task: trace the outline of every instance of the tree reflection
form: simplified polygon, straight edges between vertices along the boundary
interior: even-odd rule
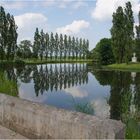
[[[38,96],[38,95],[48,91],[55,91],[72,87],[78,85],[84,84],[88,82],[88,72],[87,65],[85,64],[47,64],[49,65],[45,65],[31,66],[32,65],[26,66],[22,69],[17,69],[17,73],[18,79],[22,80],[20,81],[26,83],[30,83],[32,79],[33,79],[36,96]]]
[[[110,109],[110,118],[119,120],[122,119],[123,115],[128,113],[132,111],[132,107],[135,107],[135,110],[140,111],[140,101],[139,103],[140,97],[140,73],[137,73],[135,79],[131,76],[131,72],[110,71],[103,71],[93,70],[92,72],[101,85],[106,86],[104,85],[109,85],[110,87],[110,97],[109,101]]]

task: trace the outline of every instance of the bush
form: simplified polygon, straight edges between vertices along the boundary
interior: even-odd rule
[[[15,60],[15,65],[18,66],[24,66],[25,64],[25,62],[21,60]]]

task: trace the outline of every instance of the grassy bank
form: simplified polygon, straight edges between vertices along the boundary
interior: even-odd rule
[[[25,60],[20,60],[10,61],[6,60],[0,61],[0,64],[7,65],[17,65],[23,62],[25,64],[30,65],[37,64],[41,64],[56,63],[90,63],[93,61],[90,59],[85,59],[87,60],[83,59],[79,59],[77,60],[75,59],[71,60],[73,59],[69,60],[71,59],[64,60],[66,59],[58,60],[60,59],[56,60],[47,59],[49,60],[32,59],[23,59]]]
[[[87,59],[88,60],[82,59],[75,60],[77,59],[70,60],[68,59],[64,60],[66,59],[58,60],[60,59],[56,60],[50,60],[52,59],[45,60],[41,60],[43,61],[36,59],[38,60],[34,59],[35,60],[31,59],[27,59],[29,60],[24,60],[25,64],[41,64],[54,63],[88,63],[92,61],[93,60]]]
[[[104,66],[102,67],[105,69],[114,70],[118,70],[131,71],[140,71],[140,63],[133,63],[125,64],[127,63],[123,63],[121,64],[115,64]]]

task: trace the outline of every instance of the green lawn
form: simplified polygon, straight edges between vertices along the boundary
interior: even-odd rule
[[[105,69],[119,70],[132,71],[140,71],[140,63],[133,63],[125,64],[127,63],[124,63],[120,64],[115,64],[104,66],[102,67]]]
[[[52,59],[44,60],[42,60],[42,61],[39,59],[28,59],[23,61],[27,64],[41,64],[54,63],[78,63],[89,62],[93,61],[90,59],[77,59],[79,60],[73,59],[68,59],[64,60],[66,59],[59,60],[61,59],[56,60],[54,59],[50,60]]]

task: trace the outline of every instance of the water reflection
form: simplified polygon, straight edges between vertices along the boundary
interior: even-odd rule
[[[110,118],[119,120],[122,119],[123,114],[125,114],[129,111],[140,111],[140,101],[139,103],[140,97],[140,73],[133,73],[133,74],[130,72],[112,71],[95,71],[91,72],[93,73],[101,85],[105,86],[106,85],[110,85],[110,96],[109,100],[110,110]]]
[[[92,104],[95,111],[95,115],[103,117],[109,117],[112,119],[116,119],[118,120],[122,118],[123,114],[127,113],[127,111],[135,112],[140,111],[140,73],[129,72],[111,71],[88,70],[87,64],[49,64],[47,65],[27,65],[24,67],[15,68],[11,67],[5,68],[7,67],[0,67],[0,72],[3,76],[0,77],[0,81],[2,84],[3,79],[8,80],[12,82],[14,81],[14,86],[16,90],[11,90],[16,92],[16,96],[33,101],[41,102],[42,103],[73,110],[73,103],[68,102],[73,98],[79,103],[84,103],[87,101]],[[2,85],[0,83],[0,92],[3,92]],[[8,88],[10,83],[5,82],[4,85],[6,85],[6,83]],[[8,91],[4,91],[9,94],[9,89]],[[52,94],[56,92],[58,94]]]

